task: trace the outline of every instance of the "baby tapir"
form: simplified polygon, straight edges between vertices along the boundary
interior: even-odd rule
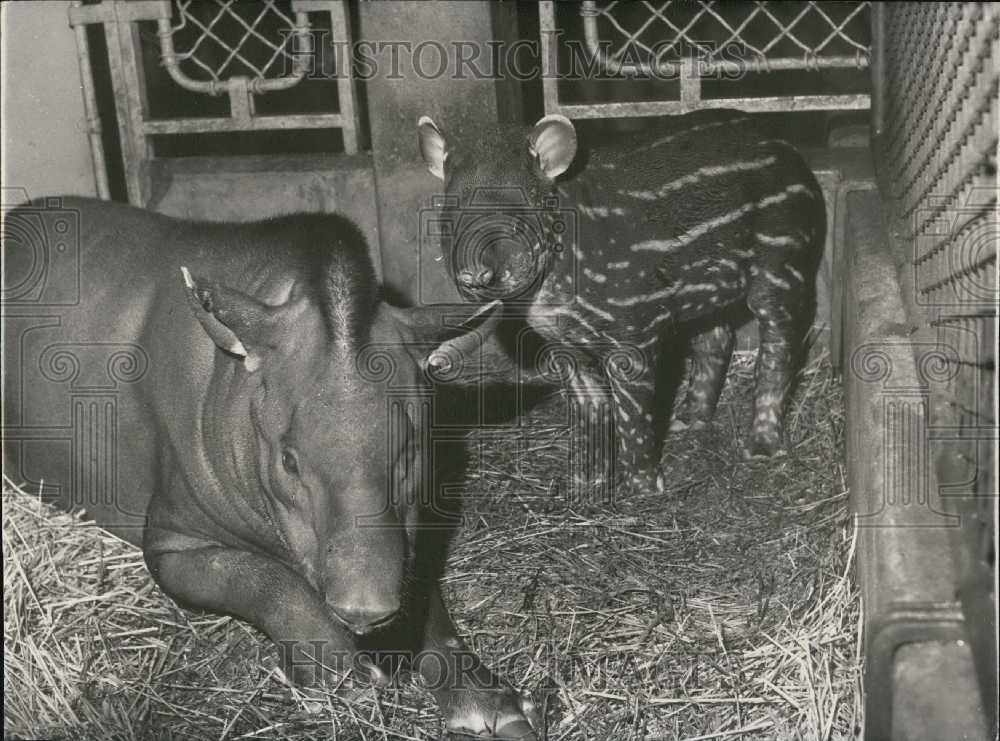
[[[489,307],[445,328],[442,316],[428,310],[395,308],[384,301],[363,238],[351,221],[335,214],[296,214],[248,224],[191,223],[116,203],[71,198],[36,201],[9,211],[4,218],[4,475],[44,490],[69,509],[85,509],[99,524],[141,547],[149,570],[164,591],[183,605],[236,616],[255,625],[278,645],[287,675],[304,684],[350,670],[376,670],[360,649],[392,649],[397,658],[409,658],[441,704],[448,729],[493,737],[533,737],[534,706],[493,675],[462,645],[443,603],[429,556],[441,553],[442,515],[432,496],[429,445],[428,374],[479,343]]]
[[[760,338],[754,416],[744,455],[767,458],[781,451],[783,409],[795,371],[796,351],[813,316],[815,277],[825,240],[824,196],[812,172],[796,149],[757,130],[744,113],[728,111],[704,111],[674,118],[668,131],[595,149],[576,175],[556,180],[570,169],[578,150],[573,124],[561,115],[546,115],[533,127],[496,126],[453,137],[426,116],[418,122],[420,148],[428,169],[445,184],[442,214],[447,264],[461,294],[471,301],[498,299],[523,305],[528,325],[574,361],[567,373],[571,392],[582,408],[611,408],[618,440],[617,480],[630,486],[663,488],[658,468],[666,409],[656,409],[658,368],[665,352],[684,331],[693,336],[689,394],[674,427],[705,424],[713,416],[734,344],[734,309],[750,310],[759,322]],[[574,476],[587,478],[596,472],[576,469]]]

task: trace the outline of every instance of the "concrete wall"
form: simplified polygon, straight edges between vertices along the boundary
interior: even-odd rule
[[[69,0],[26,0],[0,3],[2,58],[2,178],[4,188],[24,188],[30,197],[61,194],[96,195],[96,189],[85,121],[75,38],[68,22]],[[4,191],[4,202],[21,199],[16,192]]]
[[[367,155],[318,154],[314,155],[197,157],[156,160],[152,169],[152,197],[148,208],[176,217],[213,221],[249,221],[295,212],[339,212],[351,218],[365,236],[377,275],[382,276],[380,245],[371,157]]]
[[[420,235],[421,211],[430,207],[432,196],[441,192],[441,183],[427,172],[419,153],[416,124],[419,117],[426,114],[455,133],[471,130],[487,122],[515,118],[520,112],[512,109],[511,101],[520,99],[510,89],[492,79],[456,79],[450,67],[442,75],[419,74],[409,53],[399,53],[399,67],[393,70],[388,54],[377,55],[378,70],[367,83],[371,128],[371,136],[379,210],[379,228],[385,281],[409,303],[435,304],[459,301],[459,296],[446,273],[443,262],[434,261],[440,254],[440,246]],[[362,4],[360,38],[411,45],[415,49],[423,42],[438,42],[447,48],[459,41],[485,46],[487,41],[514,33],[510,17],[503,14],[515,11],[512,4],[502,5],[482,0],[425,3],[388,1]],[[421,61],[432,71],[436,62]]]

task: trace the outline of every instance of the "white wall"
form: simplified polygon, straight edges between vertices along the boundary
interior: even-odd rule
[[[68,21],[69,0],[24,0],[0,3],[2,62],[2,110],[2,176],[5,206],[13,195],[9,188],[25,188],[30,198],[64,194],[95,195],[96,190],[84,114],[75,38]]]

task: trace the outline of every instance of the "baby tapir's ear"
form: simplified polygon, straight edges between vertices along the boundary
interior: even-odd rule
[[[270,345],[269,340],[274,330],[275,321],[281,309],[263,303],[241,292],[214,281],[193,277],[186,267],[181,268],[189,304],[203,328],[219,348],[242,359],[247,371],[254,372],[260,365],[263,353]]]
[[[472,357],[486,341],[490,339],[496,331],[500,319],[503,313],[503,305],[498,299],[477,310],[472,316],[467,318],[456,328],[460,333],[452,337],[442,340],[439,345],[427,355],[424,362],[426,367],[431,369],[437,375],[447,378],[462,364],[463,358]]]
[[[428,170],[440,180],[445,181],[444,164],[448,154],[446,140],[434,122],[428,116],[422,116],[418,122],[419,141],[421,154]]]
[[[458,372],[471,363],[475,366],[478,349],[492,340],[503,313],[503,305],[498,299],[484,306],[464,305],[456,312],[436,307],[388,308],[391,315],[408,328],[408,333],[413,341],[413,357],[419,367],[439,380],[456,380]]]
[[[530,152],[537,162],[540,171],[546,178],[553,180],[568,169],[574,159],[577,148],[577,140],[574,126],[567,117],[557,114],[552,114],[544,117],[537,122],[528,136]]]

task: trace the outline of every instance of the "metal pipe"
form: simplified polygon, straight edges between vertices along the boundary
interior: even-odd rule
[[[852,95],[831,95],[743,98],[704,99],[692,104],[681,101],[654,101],[619,103],[579,104],[566,104],[554,106],[550,111],[548,101],[546,107],[547,112],[558,112],[572,119],[618,118],[631,117],[673,115],[685,113],[692,110],[715,108],[733,108],[749,112],[856,110],[867,110],[870,106],[870,96],[865,94]]]
[[[539,16],[541,64],[544,105],[544,111],[546,115],[552,114],[560,111],[557,76],[558,72],[558,53],[556,41],[556,27],[554,3],[550,0],[542,0],[539,5]]]
[[[191,79],[180,68],[180,60],[173,43],[173,30],[169,17],[157,19],[157,32],[160,42],[163,65],[173,81],[184,89],[194,92],[218,96],[229,92],[234,85],[230,79],[224,80],[215,79],[204,81]],[[249,83],[249,90],[255,94],[280,91],[292,88],[303,80],[310,64],[307,55],[293,54],[292,74],[284,77],[270,78],[255,77]],[[307,13],[303,12],[296,12],[292,35],[296,37],[297,48],[311,48],[310,26]]]
[[[70,25],[73,27],[76,38],[78,60],[80,72],[84,108],[96,187],[98,197],[104,200],[110,200],[111,196],[108,178],[106,158],[102,137],[102,128],[96,98],[95,86],[92,71],[86,25],[75,23],[71,17]],[[82,7],[82,0],[75,0],[72,7]]]
[[[336,128],[343,126],[343,116],[338,112],[328,114],[311,114],[272,116],[255,116],[245,123],[241,123],[230,117],[202,118],[185,118],[144,121],[142,125],[144,135],[167,134],[204,133],[234,131],[258,131],[300,129]]]
[[[873,139],[882,135],[884,128],[884,100],[885,88],[884,84],[885,68],[885,6],[881,3],[876,3],[872,10],[872,55],[871,78],[872,102],[871,115]]]

